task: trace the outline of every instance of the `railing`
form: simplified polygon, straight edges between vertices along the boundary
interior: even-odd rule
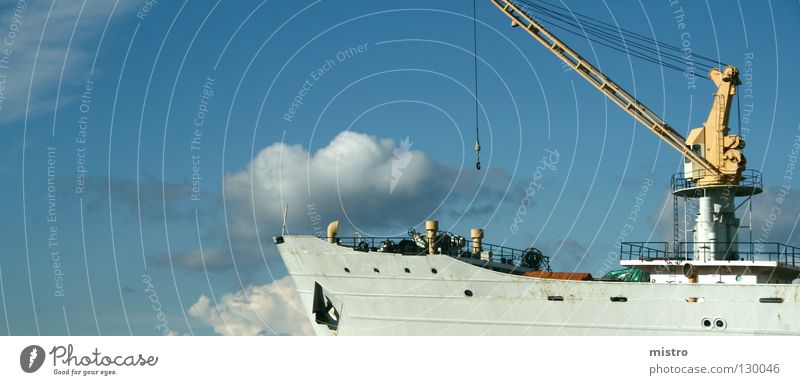
[[[672,191],[674,192],[680,190],[697,187],[696,183],[692,181],[705,175],[705,170],[697,170],[692,175],[688,176],[681,172],[672,175],[671,182]],[[742,177],[739,183],[739,186],[746,187],[751,187],[759,190],[763,190],[762,172],[751,169],[747,169],[742,171]]]
[[[427,247],[420,247],[411,237],[337,237],[337,244],[341,246],[364,252],[388,252],[409,255],[422,255],[427,254]],[[482,242],[482,252],[484,257],[488,257],[489,261],[506,265],[532,267],[536,266],[540,269],[550,271],[549,257],[543,255],[534,248],[522,250],[499,245],[490,244]],[[437,250],[443,254],[462,259],[481,259],[481,255],[473,253],[473,241],[465,240],[462,246],[449,245],[451,246],[437,245]],[[326,237],[318,238],[327,240]]]
[[[622,242],[620,246],[620,260],[626,260],[635,259],[644,260],[673,259],[669,252],[667,242]]]
[[[414,242],[408,238],[402,237],[337,237],[337,244],[341,246],[348,247],[361,251],[377,251],[388,244],[387,241],[390,241],[394,244],[399,244],[402,240],[408,240]],[[327,240],[327,238],[323,236],[319,236],[318,238]],[[412,252],[405,252],[405,254],[416,254]],[[420,247],[418,251],[422,252],[423,251]]]
[[[522,257],[525,251],[504,246],[482,243],[482,252],[487,253],[491,256],[491,260],[505,264],[510,264],[519,265]],[[473,242],[468,240],[464,249],[470,252],[473,250]],[[471,255],[475,258],[481,258],[477,255]]]
[[[800,248],[774,242],[743,242],[727,243],[697,242],[680,242],[676,251],[670,252],[667,242],[621,242],[620,259],[655,260],[659,259],[680,260],[686,260],[703,259],[707,256],[720,256],[722,260],[757,261],[774,261],[789,266],[800,268]],[[708,253],[708,255],[695,255],[695,249],[707,250],[698,253]]]
[[[698,256],[700,260],[705,256],[710,256],[714,254],[721,256],[725,260],[756,261],[774,261],[786,265],[796,267],[800,267],[800,248],[774,242],[746,242],[724,243],[702,242],[698,243],[694,242],[680,242],[676,256],[685,259],[694,259]],[[706,255],[695,256],[695,249],[700,249],[699,253],[709,253]]]

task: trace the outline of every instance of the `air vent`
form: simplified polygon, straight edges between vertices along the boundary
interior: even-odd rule
[[[562,301],[564,300],[563,296],[549,296],[546,298],[550,301]]]
[[[613,296],[609,298],[611,302],[627,302],[627,297],[621,296]]]

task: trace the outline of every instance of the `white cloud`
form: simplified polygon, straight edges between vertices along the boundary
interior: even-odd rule
[[[111,12],[114,2],[88,0],[83,7],[83,1],[55,1],[51,9],[51,2],[36,2],[28,1],[4,1],[0,18],[0,34],[5,38],[12,32],[11,45],[3,44],[10,52],[7,66],[0,73],[7,76],[4,93],[6,98],[0,106],[0,121],[7,121],[19,118],[25,114],[29,84],[31,91],[29,114],[54,108],[59,80],[66,55],[68,54],[59,103],[63,104],[75,98],[78,93],[75,87],[81,87],[89,73],[100,35]],[[125,14],[136,5],[132,2],[121,1],[115,11],[114,18]],[[71,44],[69,40],[77,21],[78,25]],[[31,74],[35,62],[35,75],[31,84]],[[106,45],[110,36],[106,35]]]
[[[256,223],[261,241],[269,244],[272,236],[280,232],[283,204],[289,205],[288,226],[290,233],[307,233],[322,232],[331,220],[342,220],[342,234],[353,234],[355,228],[364,235],[384,236],[401,232],[430,218],[445,220],[471,215],[491,213],[502,202],[502,194],[510,179],[503,171],[483,171],[479,173],[471,169],[460,170],[434,161],[423,152],[410,149],[409,138],[399,144],[391,139],[381,139],[358,132],[341,132],[329,143],[313,153],[299,145],[276,143],[264,148],[244,169],[227,174],[224,180],[233,258],[227,250],[227,234],[224,230],[212,232],[216,239],[204,242],[207,268],[229,268],[235,259],[237,264],[264,264],[256,235]],[[202,268],[199,251],[178,252],[175,263],[188,268]],[[265,244],[264,250],[269,253],[275,249]],[[444,221],[443,227],[457,224]],[[214,251],[214,247],[220,247],[226,251]],[[470,202],[477,192],[475,203]]]
[[[189,309],[189,314],[214,328],[216,332],[225,335],[312,335],[313,331],[310,323],[303,311],[303,307],[297,294],[291,278],[287,276],[262,286],[252,286],[244,290],[223,294],[216,307],[209,298],[203,294]]]
[[[244,170],[226,175],[225,179],[227,200],[242,209],[240,214],[249,215],[250,222],[244,221],[244,227],[252,230],[252,200],[256,202],[256,215],[267,221],[278,222],[282,215],[282,203],[288,204],[293,224],[303,226],[309,221],[305,214],[310,203],[326,222],[345,214],[355,227],[366,228],[378,226],[388,227],[394,224],[409,225],[423,220],[442,202],[448,200],[448,194],[459,172],[433,161],[424,153],[401,148],[392,139],[379,139],[365,134],[347,131],[339,134],[326,146],[312,154],[300,146],[277,143],[262,150]],[[395,153],[401,151],[406,155],[403,170],[397,169]]]

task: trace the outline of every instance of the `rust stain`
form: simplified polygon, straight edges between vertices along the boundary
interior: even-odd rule
[[[524,273],[524,276],[529,277],[550,279],[567,280],[588,281],[593,279],[590,273],[572,272],[558,272],[536,271]]]

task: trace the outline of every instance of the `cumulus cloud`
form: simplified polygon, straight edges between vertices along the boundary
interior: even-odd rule
[[[399,142],[355,132],[342,132],[314,153],[299,145],[276,143],[264,148],[244,169],[226,174],[224,181],[229,218],[229,231],[221,230],[208,232],[217,239],[205,243],[210,248],[216,247],[227,250],[228,233],[235,258],[228,257],[228,252],[205,250],[206,256],[212,255],[213,263],[205,268],[225,268],[237,264],[264,264],[258,239],[266,243],[281,230],[284,203],[289,206],[288,227],[292,233],[321,233],[331,220],[341,219],[343,234],[358,231],[363,235],[393,236],[430,218],[451,219],[442,225],[452,225],[467,216],[486,214],[501,204],[503,193],[510,179],[505,172],[489,171],[483,174],[470,170],[461,170],[434,161],[423,152],[414,149],[413,139],[403,139]],[[189,268],[203,268],[199,252],[185,251],[178,254],[177,264]],[[273,255],[271,245],[263,248]]]
[[[240,208],[252,213],[251,201],[255,201],[256,214],[267,220],[277,221],[282,217],[282,204],[288,204],[294,219],[305,219],[308,205],[313,205],[321,216],[328,219],[345,214],[354,226],[363,227],[402,225],[423,220],[425,214],[434,212],[441,202],[449,200],[447,194],[457,177],[458,172],[433,161],[423,152],[401,147],[392,139],[380,139],[357,132],[341,132],[326,146],[311,154],[301,146],[276,143],[261,151],[246,169],[226,176],[225,181],[228,202],[239,202]],[[410,204],[419,207],[410,210]]]
[[[206,324],[212,326],[217,333],[228,336],[235,335],[313,335],[313,330],[309,321],[303,311],[303,307],[291,279],[287,276],[262,286],[254,286],[231,293],[223,294],[219,302],[215,305],[208,296],[202,295],[195,304],[190,307],[189,314]]]

